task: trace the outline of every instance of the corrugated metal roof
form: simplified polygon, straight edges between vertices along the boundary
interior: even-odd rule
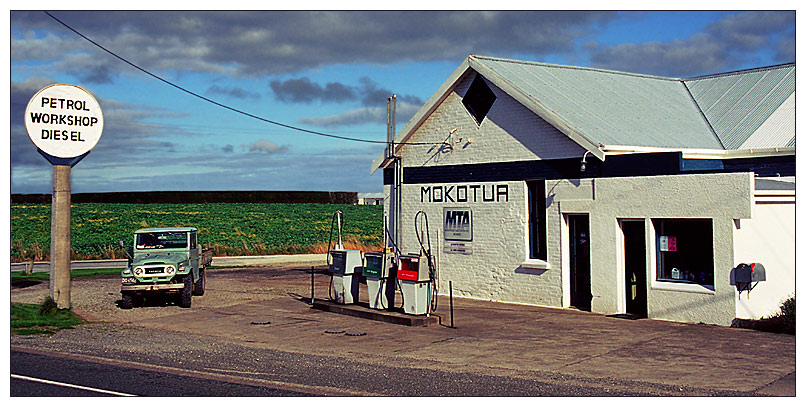
[[[795,177],[777,177],[773,178],[765,177],[755,177],[755,188],[757,191],[762,190],[790,190],[794,191],[796,188]]]
[[[589,68],[565,66],[471,55],[460,65],[406,125],[394,139],[398,143],[406,141],[451,91],[458,80],[470,70],[474,70],[599,158],[603,159],[602,145],[664,148],[733,150],[737,149],[795,147],[794,118],[795,64],[791,64],[688,79],[668,78]],[[387,164],[384,152],[373,161],[372,171]],[[791,94],[791,104],[785,104]]]
[[[596,69],[572,67],[484,57],[471,56],[471,67],[476,68],[480,65],[486,68],[482,74],[497,85],[502,81],[523,94],[535,103],[550,111],[590,141],[607,145],[624,145],[671,148],[698,148],[723,149],[680,80]]]
[[[793,92],[758,128],[740,147],[740,149],[751,149],[777,147],[785,146],[790,147],[795,147],[795,93]]]
[[[795,91],[795,64],[788,64],[776,66],[683,80],[696,102],[700,107],[726,149],[741,149],[752,136],[752,147],[782,147],[787,145],[794,133],[794,99],[790,111],[780,111],[773,122],[767,124],[771,127],[759,134],[755,134],[773,115]],[[782,133],[791,130],[788,136]]]

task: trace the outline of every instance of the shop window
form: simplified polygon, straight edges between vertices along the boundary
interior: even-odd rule
[[[477,74],[462,100],[463,104],[479,125],[483,121],[496,99],[495,95],[481,76]]]
[[[652,221],[656,232],[656,249],[657,261],[656,280],[659,281],[700,285],[713,287],[714,281],[713,225],[711,219],[656,219]]]
[[[544,179],[537,181],[527,181],[528,199],[529,221],[529,258],[547,261],[546,228],[546,206],[545,183]]]

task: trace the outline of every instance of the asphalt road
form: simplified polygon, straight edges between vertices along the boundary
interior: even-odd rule
[[[293,391],[194,377],[190,375],[180,375],[152,370],[145,370],[124,366],[99,363],[54,355],[42,355],[11,350],[10,356],[11,373],[10,388],[10,397],[83,397],[106,396],[149,396],[166,397],[187,396],[200,397],[211,396],[224,397],[228,396],[273,397],[305,396],[310,394]]]
[[[102,360],[90,355],[99,353],[83,340],[86,357],[75,353],[62,355],[52,351],[45,355],[11,348],[11,373],[122,393],[147,396],[264,396],[272,397],[313,395],[318,396],[478,397],[497,396],[535,397],[539,396],[570,397],[693,395],[663,386],[595,379],[567,381],[554,375],[505,376],[481,373],[445,371],[436,362],[412,366],[390,360],[379,354],[375,362],[349,360],[342,355],[322,356],[262,349],[215,341],[211,338],[139,328],[136,332],[128,331],[136,343],[150,337],[156,348],[163,349],[157,361],[146,352],[138,356],[108,348]],[[11,396],[54,396],[89,395],[74,389],[11,380]],[[188,343],[187,351],[176,353],[171,347],[180,336]],[[93,336],[106,328],[96,325],[80,327]],[[718,392],[711,395],[725,396],[748,395],[738,392]]]

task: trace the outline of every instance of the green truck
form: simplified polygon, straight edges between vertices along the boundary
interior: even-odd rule
[[[178,295],[179,305],[184,308],[191,308],[192,296],[200,296],[204,294],[206,279],[206,268],[212,263],[212,250],[202,248],[198,241],[198,230],[193,227],[175,227],[173,228],[148,228],[135,231],[133,245],[128,248],[129,266],[121,272],[122,281],[121,288],[122,301],[120,307],[126,309],[142,305],[145,296],[158,293]],[[119,241],[121,247],[127,248],[124,242]]]

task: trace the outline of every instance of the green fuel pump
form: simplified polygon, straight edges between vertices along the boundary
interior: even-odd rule
[[[364,254],[365,263],[362,274],[366,277],[366,281],[370,308],[377,309],[391,309],[394,305],[395,283],[395,277],[394,273],[390,273],[390,269],[393,269],[393,254],[385,252],[369,252]]]

